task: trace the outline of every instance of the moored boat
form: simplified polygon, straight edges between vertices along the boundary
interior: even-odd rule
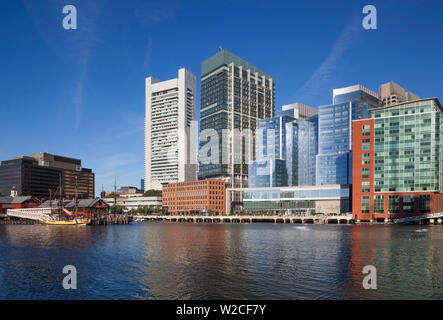
[[[90,223],[90,219],[79,219],[65,220],[45,219],[41,221],[43,222],[41,223],[48,225],[59,225],[63,226],[80,225],[86,225]]]

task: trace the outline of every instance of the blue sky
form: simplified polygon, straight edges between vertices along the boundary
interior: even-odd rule
[[[185,67],[195,74],[199,85],[201,62],[218,51],[219,46],[228,49],[274,77],[276,81],[276,107],[298,101],[314,106],[331,103],[332,89],[360,83],[375,91],[379,84],[392,80],[422,97],[443,97],[442,75],[443,29],[443,5],[442,1],[394,0],[372,1],[253,1],[235,0],[188,1],[166,0],[153,2],[137,0],[126,1],[82,0],[0,0],[0,157],[2,161],[15,156],[43,151],[82,159],[83,165],[96,173],[96,191],[111,189],[116,175],[118,185],[139,185],[143,172],[144,77],[151,76],[164,80],[176,77],[178,67]],[[361,23],[363,17],[362,8],[368,4],[375,5],[378,13],[377,30],[363,30]],[[62,8],[68,4],[76,5],[78,12],[78,30],[64,30]]]

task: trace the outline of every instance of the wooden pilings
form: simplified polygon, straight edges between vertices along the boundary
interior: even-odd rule
[[[128,224],[132,221],[130,217],[128,215],[122,214],[107,214],[105,215],[101,214],[97,214],[92,217],[90,225],[121,225]]]
[[[40,224],[40,222],[36,220],[32,220],[28,219],[18,218],[6,216],[7,217],[1,217],[0,220],[0,224],[19,225],[29,225]]]

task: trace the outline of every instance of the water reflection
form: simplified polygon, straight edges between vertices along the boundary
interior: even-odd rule
[[[147,223],[124,226],[71,227],[4,225],[0,226],[0,298],[6,299],[266,299],[382,299],[443,298],[442,279],[443,229],[439,226],[417,226],[313,225],[301,226],[278,224],[211,224]],[[78,290],[69,291],[62,289],[62,267],[68,264],[76,265],[78,272]],[[365,265],[375,265],[378,273],[378,290],[364,290],[362,286],[363,277],[362,270]]]

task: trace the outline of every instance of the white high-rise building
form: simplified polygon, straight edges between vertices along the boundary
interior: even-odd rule
[[[162,183],[196,180],[197,157],[196,140],[196,104],[195,100],[196,88],[196,78],[192,73],[182,67],[178,72],[178,78],[161,82],[151,77],[146,78],[146,100],[145,123],[145,190],[155,189],[162,190]]]

